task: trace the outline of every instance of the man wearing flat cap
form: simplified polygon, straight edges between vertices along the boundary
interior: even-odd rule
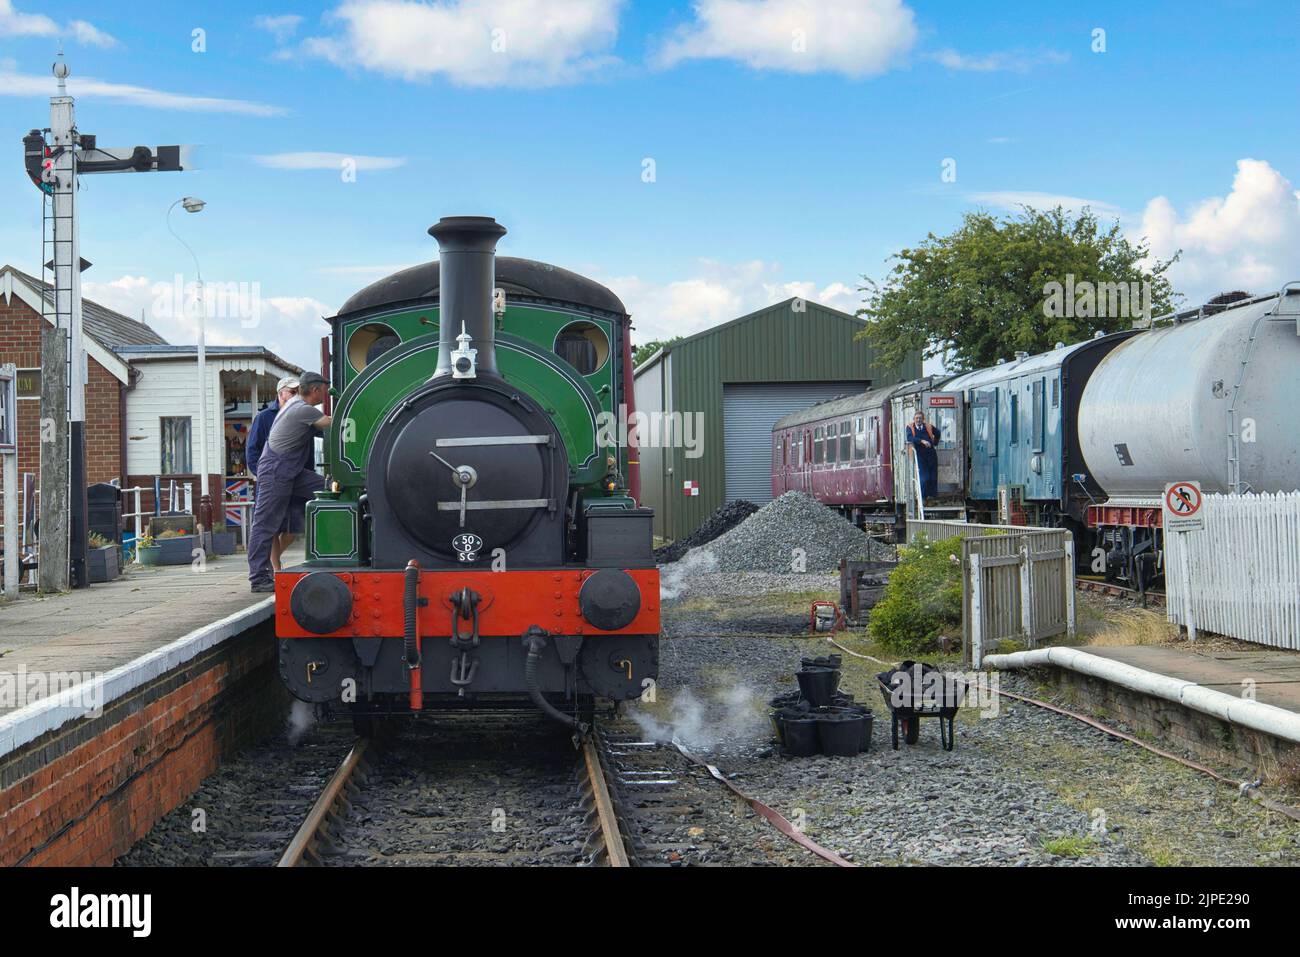
[[[316,406],[324,400],[326,391],[324,379],[318,373],[308,372],[300,376],[298,393],[282,404],[268,433],[265,445],[256,461],[257,486],[252,529],[248,546],[249,578],[252,592],[270,592],[274,590],[273,568],[271,557],[275,540],[288,526],[291,509],[302,509],[306,501],[325,486],[323,478],[309,466],[309,450],[314,447],[314,438],[318,431],[328,428],[332,422],[331,416],[324,415]]]

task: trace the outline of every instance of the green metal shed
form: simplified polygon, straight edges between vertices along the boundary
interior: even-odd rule
[[[921,354],[913,355],[899,367],[881,365],[869,344],[856,338],[865,321],[806,299],[791,298],[689,337],[657,352],[635,369],[635,400],[641,428],[639,457],[642,502],[655,509],[655,534],[670,541],[687,535],[724,502],[741,498],[761,504],[770,500],[771,428],[780,417],[819,401],[921,376]]]

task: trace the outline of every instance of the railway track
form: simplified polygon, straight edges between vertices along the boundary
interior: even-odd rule
[[[1137,602],[1144,606],[1151,605],[1161,606],[1165,604],[1165,595],[1164,591],[1149,590],[1143,593],[1133,589],[1100,579],[1080,577],[1076,577],[1076,586],[1079,590],[1121,598]]]
[[[412,722],[399,733],[358,740],[333,773],[282,854],[278,866],[529,865],[590,866],[782,865],[823,863],[809,852],[835,858],[798,834],[780,814],[722,784],[722,774],[675,746],[647,740],[628,720],[598,725],[576,750],[562,730],[527,718],[484,731],[483,717],[467,720]]]

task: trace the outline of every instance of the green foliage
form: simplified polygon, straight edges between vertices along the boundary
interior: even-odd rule
[[[933,542],[924,539],[900,548],[900,561],[890,576],[882,598],[869,613],[869,636],[888,651],[903,654],[923,654],[937,648],[936,640],[940,635],[960,633],[962,596],[961,569],[961,538],[954,537]]]
[[[1056,838],[1043,840],[1042,845],[1044,851],[1055,856],[1074,858],[1090,855],[1096,850],[1095,843],[1091,837],[1084,837],[1073,835],[1064,835]]]
[[[670,346],[682,340],[683,336],[677,336],[667,340],[652,340],[642,345],[635,346],[633,352],[633,367],[638,366],[655,354],[659,349]]]
[[[103,548],[108,547],[113,544],[108,538],[97,532],[91,531],[88,536],[88,543],[91,548]]]
[[[1103,284],[1148,283],[1150,316],[1170,312],[1183,297],[1175,293],[1165,273],[1179,257],[1147,263],[1149,248],[1144,239],[1134,246],[1121,232],[1118,221],[1106,230],[1087,207],[1076,217],[1059,207],[1045,212],[1025,206],[1019,215],[998,218],[984,211],[966,213],[962,226],[947,236],[928,235],[919,246],[902,250],[883,286],[864,276],[867,306],[858,313],[869,322],[863,333],[886,363],[900,363],[915,350],[923,350],[926,358],[947,354],[949,368],[968,370],[989,366],[1021,349],[1032,354],[1052,349],[1056,342],[1074,343],[1089,338],[1097,331],[1112,332],[1130,327],[1147,297],[1131,302],[1126,316],[1112,298],[1108,308],[1087,305],[1078,296]],[[1077,291],[1069,308],[1062,308],[1065,296],[1057,296],[1053,308],[1053,291],[1065,286],[1070,276]]]

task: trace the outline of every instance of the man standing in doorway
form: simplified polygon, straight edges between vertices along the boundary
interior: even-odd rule
[[[257,495],[248,552],[249,578],[252,592],[274,592],[274,582],[271,555],[274,539],[281,533],[289,514],[294,498],[304,502],[324,487],[324,479],[304,462],[305,450],[313,445],[316,431],[328,428],[333,419],[314,407],[324,400],[326,388],[323,378],[317,373],[308,372],[301,376],[298,395],[289,399],[278,411],[257,465]]]

